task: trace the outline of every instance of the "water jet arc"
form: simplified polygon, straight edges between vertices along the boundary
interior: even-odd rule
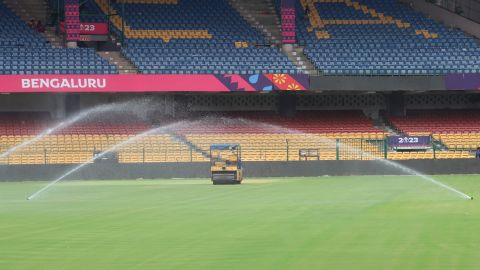
[[[124,108],[129,110],[133,107],[130,105],[135,105],[139,101],[129,101],[125,102],[119,103],[114,103],[110,104],[97,106],[83,111],[57,124],[51,128],[45,130],[31,139],[11,147],[0,154],[0,158],[6,157],[13,153],[34,143],[39,141],[45,137],[52,134],[57,131],[64,129],[72,125],[81,120],[86,119],[90,117],[95,116],[101,113],[107,112]],[[145,103],[147,104],[150,100],[146,100]]]
[[[464,199],[473,200],[473,197],[456,189],[433,178],[417,171],[406,166],[390,160],[386,159],[379,159],[370,153],[367,152],[352,146],[348,146],[352,151],[360,153],[384,164],[391,167],[395,168],[408,174],[420,177],[420,178],[457,195]],[[260,122],[244,119],[240,119],[245,123],[252,124],[261,125],[267,129],[271,129],[274,131],[280,131],[284,133],[295,134],[301,134],[309,136],[310,134],[295,130],[290,129],[280,126],[267,123]],[[335,145],[337,141],[327,138],[321,138],[320,141],[330,144]]]
[[[153,128],[142,133],[138,134],[123,141],[115,145],[93,157],[87,161],[73,168],[62,175],[56,179],[52,181],[42,188],[27,197],[27,200],[32,200],[40,194],[47,190],[54,185],[64,179],[68,176],[82,168],[90,164],[99,158],[124,146],[134,142],[147,136],[179,125],[185,124],[185,121],[181,121],[179,122],[163,126]]]

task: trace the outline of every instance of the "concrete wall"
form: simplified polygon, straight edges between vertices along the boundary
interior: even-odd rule
[[[446,90],[445,80],[445,76],[312,76],[310,80],[310,86],[311,90],[334,91],[421,91]]]
[[[461,11],[461,16],[465,17],[472,20],[480,23],[480,1],[478,0],[435,0],[435,4],[441,6],[446,9],[447,9],[452,12],[456,12],[458,7]]]
[[[412,6],[412,8],[423,13],[425,16],[430,17],[435,20],[444,23],[445,25],[454,27],[462,29],[465,32],[480,39],[480,24],[461,16],[451,12],[443,8],[423,0],[403,0],[399,1]],[[477,18],[477,21],[480,21],[480,18]]]
[[[36,94],[30,93],[26,94],[4,94],[0,95],[0,112],[49,112],[53,115],[55,115],[57,104],[56,98],[54,94],[50,94],[38,93]]]
[[[245,177],[274,177],[317,176],[328,175],[332,176],[343,175],[404,175],[409,173],[393,167],[389,167],[378,161],[292,161],[288,162],[245,162]],[[169,178],[209,178],[209,163],[170,163],[148,164],[105,164],[97,163],[85,167],[67,178],[79,180],[104,179],[135,179],[142,178],[146,179]],[[397,162],[425,174],[480,174],[480,160],[470,159],[461,159],[457,160],[415,160]],[[43,180],[54,180],[75,165],[11,165],[9,166],[0,166],[0,181]]]

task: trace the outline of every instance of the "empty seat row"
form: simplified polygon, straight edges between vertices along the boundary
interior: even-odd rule
[[[0,2],[0,24],[6,27],[0,28],[0,74],[14,75],[17,74],[113,74],[117,73],[116,66],[111,64],[106,60],[97,55],[94,49],[88,48],[66,49],[68,48],[53,48],[42,35],[29,28],[26,23],[17,16],[2,2]]]
[[[269,44],[269,40],[255,28],[250,25],[226,0],[185,0],[169,3],[136,1],[130,0],[125,2],[126,9],[124,26],[126,39],[122,53],[133,62],[142,73],[149,74],[245,74],[264,73],[297,73],[297,68],[277,47],[258,47],[256,46]],[[104,13],[121,10],[121,1],[113,5],[112,10],[108,10],[108,0],[96,0],[97,4]],[[122,27],[120,18],[112,17],[111,22],[115,26],[113,31],[119,33]],[[238,46],[239,42],[247,46]]]
[[[305,45],[304,53],[324,75],[442,75],[454,73],[480,73],[480,47],[476,41],[459,30],[450,28],[423,16],[409,7],[394,0],[377,1],[373,0],[352,0],[330,1],[298,0],[297,5],[296,23],[297,27],[297,38],[301,44]],[[276,0],[277,9],[280,4],[280,0]],[[309,12],[304,11],[308,8]]]

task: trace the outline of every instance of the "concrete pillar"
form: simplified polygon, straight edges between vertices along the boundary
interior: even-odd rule
[[[405,100],[403,92],[398,91],[400,92],[393,92],[387,96],[387,111],[390,116],[405,116],[406,114]]]
[[[66,116],[66,95],[64,94],[55,94],[54,96],[54,100],[55,108],[53,112],[53,118],[58,119],[64,119]]]
[[[81,104],[81,95],[79,94],[69,94],[65,96],[66,112],[67,116],[69,116],[77,113],[82,109]]]
[[[179,118],[183,118],[188,116],[189,115],[188,100],[188,96],[179,94],[174,96],[174,117]]]
[[[163,103],[164,109],[164,114],[170,116],[174,116],[175,114],[175,99],[173,95],[165,95],[164,98],[164,105]]]
[[[287,117],[294,117],[296,113],[297,108],[297,97],[296,93],[287,92],[283,91],[279,91],[278,93],[277,100],[277,111],[280,116]]]

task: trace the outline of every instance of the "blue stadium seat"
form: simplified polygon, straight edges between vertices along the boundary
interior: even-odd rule
[[[93,74],[99,70],[114,71],[116,74],[116,67],[110,64],[104,59],[97,55],[94,49],[86,48],[71,49],[61,48],[54,48],[38,33],[31,29],[7,7],[0,1],[0,25],[9,26],[0,28],[0,74],[86,74],[84,73]],[[86,69],[84,68],[93,66],[93,68]]]
[[[332,74],[381,75],[439,75],[454,73],[480,72],[478,65],[480,61],[480,48],[474,39],[466,35],[458,29],[452,29],[425,17],[395,0],[355,0],[359,5],[356,10],[353,5],[348,6],[346,2],[338,3],[331,1],[315,1],[313,13],[317,12],[325,24],[323,27],[314,29],[310,32],[307,30],[311,25],[299,1],[297,1],[296,23],[297,27],[297,38],[301,44],[305,45],[304,54],[326,75]],[[397,26],[395,21],[388,23],[378,23],[380,13],[401,22],[402,27]],[[318,39],[314,33],[318,30],[329,32],[329,38]],[[363,24],[363,20],[373,21],[378,20],[376,24]],[[351,69],[352,64],[370,68]],[[425,36],[415,30],[425,30],[429,32]],[[274,0],[278,11],[280,0]],[[337,20],[334,22],[328,22],[324,20]],[[404,27],[404,23],[408,23],[409,27]],[[377,15],[372,17],[372,12]]]
[[[126,24],[133,30],[207,30],[213,36],[209,39],[195,38],[173,39],[168,42],[158,38],[128,38],[122,52],[144,73],[171,74],[247,74],[252,72],[252,65],[258,73],[278,73],[286,71],[290,73],[296,73],[296,67],[278,48],[269,46],[269,41],[257,30],[247,23],[243,17],[225,0],[183,0],[174,5],[152,4],[125,4],[125,9],[129,11],[125,16]],[[235,42],[248,42],[248,48],[235,48]],[[116,3],[115,9],[119,10],[120,6]],[[267,45],[258,47],[255,45]]]

